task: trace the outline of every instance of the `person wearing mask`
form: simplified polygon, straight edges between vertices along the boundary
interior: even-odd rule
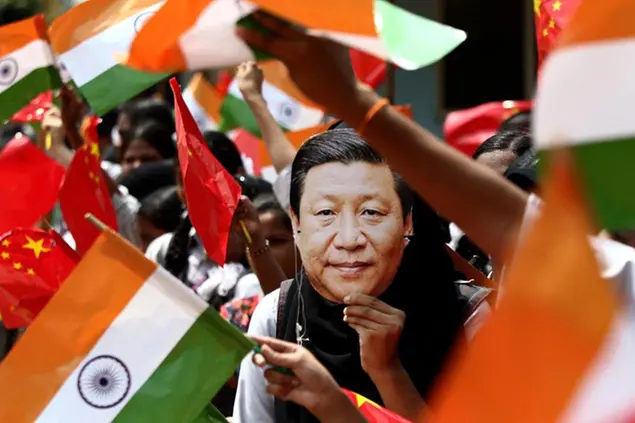
[[[332,130],[310,137],[299,150],[291,168],[290,205],[296,243],[302,259],[302,267],[295,278],[262,299],[253,316],[249,329],[249,335],[274,337],[304,345],[333,376],[340,385],[411,419],[415,419],[426,407],[424,399],[444,364],[451,347],[462,330],[466,312],[454,283],[454,268],[444,246],[438,216],[422,202],[415,202],[412,192],[399,175],[393,172],[380,155],[352,130]],[[235,422],[315,422],[309,409],[278,401],[268,394],[262,373],[248,359],[242,362],[233,418]]]

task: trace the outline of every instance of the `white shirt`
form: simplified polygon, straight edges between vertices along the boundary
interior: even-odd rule
[[[251,353],[241,363],[236,397],[233,412],[233,423],[275,423],[274,397],[266,392],[267,383],[264,377],[264,371],[252,363]],[[248,334],[257,336],[276,337],[277,317],[278,304],[280,293],[278,288],[264,297],[256,307],[249,326]],[[483,302],[465,322],[466,335],[470,341],[486,318],[491,314],[491,310],[487,302]]]

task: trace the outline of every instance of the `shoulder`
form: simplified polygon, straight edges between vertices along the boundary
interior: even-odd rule
[[[146,257],[160,264],[164,263],[165,256],[171,240],[173,236],[173,233],[167,233],[160,236],[150,243],[145,253]]]
[[[248,333],[254,335],[274,337],[276,336],[277,312],[280,290],[278,289],[263,297],[258,304],[251,319]]]

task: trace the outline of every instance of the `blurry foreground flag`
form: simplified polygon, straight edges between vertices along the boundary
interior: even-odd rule
[[[79,261],[79,257],[76,252],[69,247],[56,232],[32,228],[20,228],[5,234],[0,240],[0,309],[5,327],[11,329],[28,326],[55,294]]]
[[[55,51],[81,93],[87,101],[96,115],[100,116],[168,76],[161,74],[148,74],[125,67],[120,64],[125,59],[132,41],[143,25],[164,2],[159,0],[89,0],[72,8],[53,22],[50,29],[51,42]]]
[[[538,50],[538,66],[540,66],[547,55],[554,48],[562,30],[565,28],[581,0],[534,0],[534,8],[537,48]]]
[[[190,81],[183,93],[183,98],[199,128],[202,132],[212,130],[217,130],[220,120],[220,111],[222,103],[221,96],[217,90],[205,77],[202,73],[196,73]]]
[[[471,157],[475,150],[488,138],[495,135],[504,121],[520,112],[531,110],[532,105],[531,101],[504,101],[502,102],[492,102],[486,103],[467,109],[454,111],[448,114],[444,123],[444,134],[446,143],[451,146]]]
[[[180,165],[189,217],[201,240],[208,256],[216,263],[222,266],[225,262],[227,243],[233,215],[240,198],[241,188],[232,176],[224,168],[212,154],[207,147],[202,135],[184,101],[177,81],[173,77],[170,81],[174,96],[178,157]]]
[[[0,27],[0,125],[29,103],[36,96],[53,88],[58,88],[62,85],[55,65],[55,59],[47,38],[45,21],[43,15],[38,15],[28,19]]]
[[[49,90],[37,96],[27,105],[12,116],[11,121],[22,123],[27,123],[42,122],[45,112],[51,108],[53,104],[53,94],[51,90]]]
[[[635,385],[631,382],[635,376],[635,320],[632,311],[618,303],[612,282],[601,278],[599,266],[589,240],[593,231],[585,205],[577,186],[569,161],[556,161],[545,187],[545,206],[536,222],[531,222],[527,238],[522,242],[508,275],[508,282],[499,308],[484,325],[461,361],[457,361],[437,387],[436,398],[431,403],[435,412],[431,422],[507,423],[554,422],[578,423],[618,422],[635,404]]]
[[[357,407],[359,411],[369,423],[409,423],[410,421],[386,409],[358,394],[345,389],[341,389]]]
[[[204,0],[188,2],[188,6],[184,8],[182,0],[168,0],[159,12],[151,18],[132,44],[128,65],[141,70],[159,72],[170,72],[216,68],[225,68],[258,58],[246,44],[234,34],[236,24],[247,26],[258,25],[249,19],[249,15],[261,8],[283,19],[311,29],[312,33],[332,39],[349,47],[358,49],[380,58],[390,60],[399,66],[409,70],[429,65],[439,60],[465,40],[466,33],[410,13],[384,0],[324,0],[319,2],[278,0]]]
[[[287,68],[280,61],[268,61],[259,65],[263,71],[264,77],[262,92],[268,108],[273,117],[284,130],[294,131],[314,126],[320,124],[324,116],[324,112],[311,103],[301,92],[290,79]],[[229,85],[228,94],[224,99],[221,111],[222,119],[221,130],[225,132],[237,128],[243,128],[257,137],[261,136],[256,120],[250,108],[244,100],[236,79]]]
[[[0,152],[0,198],[2,202],[0,209],[0,235],[18,227],[30,227],[52,209],[57,201],[61,183],[65,172],[63,167],[50,158],[25,136],[20,136],[9,142]]]
[[[97,240],[91,249],[0,366],[0,395],[5,403],[12,406],[0,408],[0,421],[16,423],[46,422],[91,423],[121,422],[125,423],[192,422],[235,370],[244,356],[253,348],[252,342],[222,318],[192,291],[113,232],[107,230]]]
[[[562,146],[570,146],[582,177],[583,186],[591,201],[594,213],[599,218],[601,226],[610,229],[625,229],[635,227],[635,196],[632,191],[632,183],[635,179],[633,160],[635,156],[635,121],[631,110],[635,101],[635,31],[632,18],[635,14],[635,3],[631,0],[605,0],[601,2],[583,1],[562,35],[557,49],[552,52],[544,65],[535,103],[534,120],[534,139],[539,149],[547,151]]]

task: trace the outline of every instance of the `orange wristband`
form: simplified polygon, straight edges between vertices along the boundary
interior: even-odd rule
[[[375,103],[369,110],[366,114],[364,119],[358,128],[357,131],[360,136],[363,136],[367,126],[374,117],[380,111],[385,107],[390,105],[389,99],[382,98]]]

